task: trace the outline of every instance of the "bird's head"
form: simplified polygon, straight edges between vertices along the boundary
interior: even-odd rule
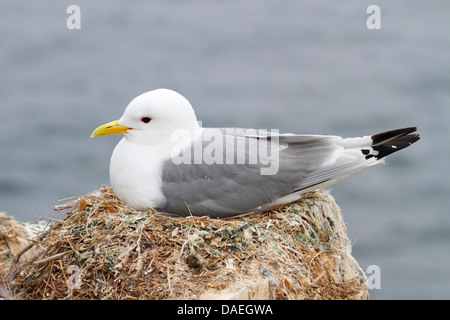
[[[126,139],[137,143],[146,144],[154,144],[168,141],[176,130],[185,130],[192,132],[199,127],[195,113],[189,101],[180,94],[174,91],[167,89],[156,89],[158,90],[149,91],[138,96],[130,102],[121,118],[98,127],[92,132],[91,137],[116,133],[123,133]]]

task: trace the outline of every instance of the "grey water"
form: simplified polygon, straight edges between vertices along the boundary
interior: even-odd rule
[[[371,299],[448,299],[450,295],[450,191],[448,166],[450,153],[450,1],[324,1],[275,0],[223,1],[86,1],[13,0],[0,2],[0,209],[22,221],[34,221],[52,209],[59,199],[85,194],[109,183],[109,157],[120,137],[115,135],[90,139],[90,132],[99,125],[119,118],[130,100],[143,92],[162,87],[176,90],[189,99],[204,127],[246,127],[298,133],[329,134],[348,137],[361,136],[408,126],[418,126],[422,139],[410,147],[388,157],[386,165],[365,171],[333,186],[330,191],[342,209],[353,246],[353,253],[364,272],[372,265],[380,267],[379,288],[370,289]],[[380,29],[368,29],[366,22],[370,15],[366,10],[372,3],[380,6]],[[80,7],[80,29],[69,29],[67,8],[74,3]]]

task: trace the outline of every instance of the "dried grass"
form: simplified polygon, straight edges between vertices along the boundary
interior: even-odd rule
[[[0,275],[8,270],[14,262],[14,258],[19,254],[21,250],[31,244],[31,242],[29,239],[29,235],[25,227],[22,223],[17,222],[13,217],[9,216],[2,212],[0,212]]]
[[[71,208],[63,221],[54,221],[36,243],[36,249],[33,255],[13,265],[1,281],[10,295],[18,299],[198,299],[215,293],[220,298],[220,293],[232,286],[264,279],[269,285],[269,299],[364,299],[368,297],[364,274],[351,255],[351,249],[341,212],[330,195],[323,191],[315,191],[307,194],[299,201],[263,214],[231,219],[211,219],[207,217],[174,217],[151,211],[143,212],[135,211],[116,198],[111,188],[103,186],[98,193],[88,194],[59,208]]]

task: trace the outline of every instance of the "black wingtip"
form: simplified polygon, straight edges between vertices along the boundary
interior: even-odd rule
[[[366,158],[375,156],[378,160],[379,159],[383,158],[390,154],[405,148],[409,146],[414,143],[420,139],[420,135],[416,133],[414,135],[413,132],[417,131],[417,127],[410,127],[388,131],[377,134],[371,136],[373,142],[372,147],[374,150],[378,151],[378,155],[367,155]]]
[[[417,127],[406,127],[408,128],[404,128],[387,131],[381,133],[375,134],[371,136],[372,140],[373,141],[372,146],[376,146],[387,143],[396,139],[414,132],[417,131]]]

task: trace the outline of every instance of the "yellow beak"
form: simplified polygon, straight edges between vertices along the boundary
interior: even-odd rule
[[[111,134],[116,133],[126,133],[127,130],[131,128],[124,126],[118,125],[118,120],[116,120],[102,125],[98,127],[92,132],[91,137],[92,138],[98,136]]]

